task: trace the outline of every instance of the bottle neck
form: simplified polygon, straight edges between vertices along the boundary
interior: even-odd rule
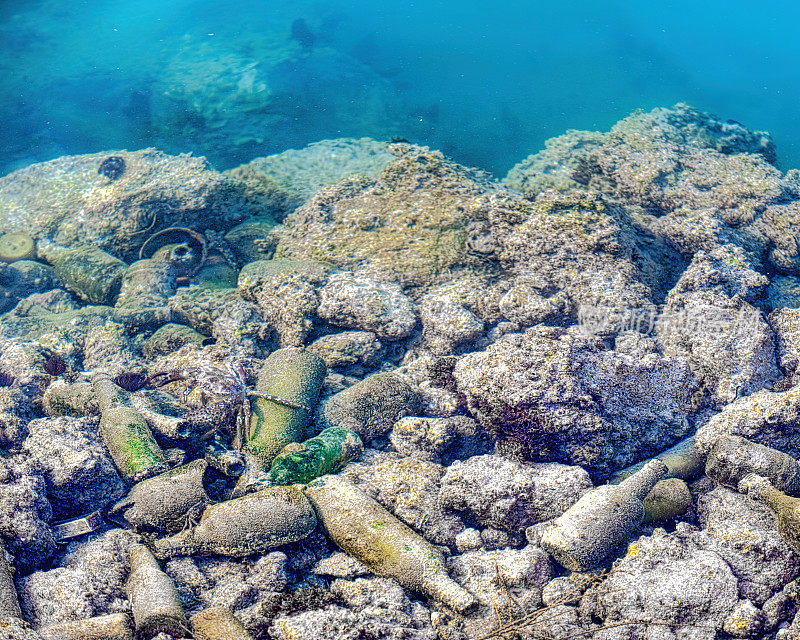
[[[643,500],[657,482],[667,476],[668,470],[664,462],[658,459],[654,459],[649,461],[637,472],[623,481],[619,485],[619,490],[639,500]]]

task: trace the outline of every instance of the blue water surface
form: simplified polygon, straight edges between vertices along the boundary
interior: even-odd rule
[[[219,170],[321,139],[347,136],[406,139],[440,149],[460,162],[503,175],[511,166],[569,128],[603,130],[632,111],[683,102],[773,134],[782,168],[800,167],[800,40],[796,36],[800,5],[769,0],[756,3],[733,0],[646,2],[570,0],[544,3],[533,0],[490,3],[460,0],[325,2],[300,0],[260,1],[163,0],[5,1],[0,3],[0,174],[57,156],[111,149],[156,146],[172,153],[186,151],[207,156]]]

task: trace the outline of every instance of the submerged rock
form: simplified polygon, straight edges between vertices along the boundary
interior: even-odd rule
[[[90,243],[125,260],[135,259],[135,253],[148,236],[143,232],[153,232],[172,226],[210,226],[216,228],[232,226],[245,215],[242,183],[211,170],[205,159],[186,154],[171,156],[153,149],[121,153],[125,162],[126,172],[114,182],[98,174],[98,166],[109,154],[103,153],[64,157],[30,166],[0,178],[0,232],[24,230],[29,233],[46,237],[62,247],[77,242]]]
[[[649,354],[640,360],[605,348],[602,342],[574,331],[538,326],[521,333],[508,334],[483,351],[463,356],[453,371],[459,390],[466,397],[469,408],[485,428],[492,434],[500,448],[539,462],[559,462],[581,466],[596,478],[603,478],[643,457],[645,451],[659,452],[689,433],[696,384],[685,360]]]

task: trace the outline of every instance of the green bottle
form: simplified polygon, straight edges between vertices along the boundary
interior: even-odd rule
[[[273,461],[269,477],[272,485],[306,484],[317,477],[333,472],[348,462],[359,458],[363,452],[363,443],[356,433],[342,427],[331,427],[324,430],[314,437],[301,443],[292,443],[283,448]]]
[[[260,370],[256,384],[256,399],[253,403],[251,425],[244,451],[257,460],[261,470],[266,471],[282,448],[291,443],[305,440],[306,430],[317,402],[328,369],[320,357],[302,348],[291,347],[276,350],[266,358]]]

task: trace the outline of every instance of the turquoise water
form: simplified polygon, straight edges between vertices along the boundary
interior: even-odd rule
[[[0,2],[0,113],[0,174],[56,156],[119,148],[159,147],[169,152],[189,151],[206,156],[220,169],[321,139],[346,136],[399,137],[441,149],[460,162],[504,174],[511,166],[568,128],[604,130],[633,110],[684,102],[774,135],[782,168],[800,167],[800,72],[800,41],[795,37],[800,5],[773,1],[643,2],[605,1],[479,3],[474,1],[364,2],[213,2],[206,0],[75,1]]]

